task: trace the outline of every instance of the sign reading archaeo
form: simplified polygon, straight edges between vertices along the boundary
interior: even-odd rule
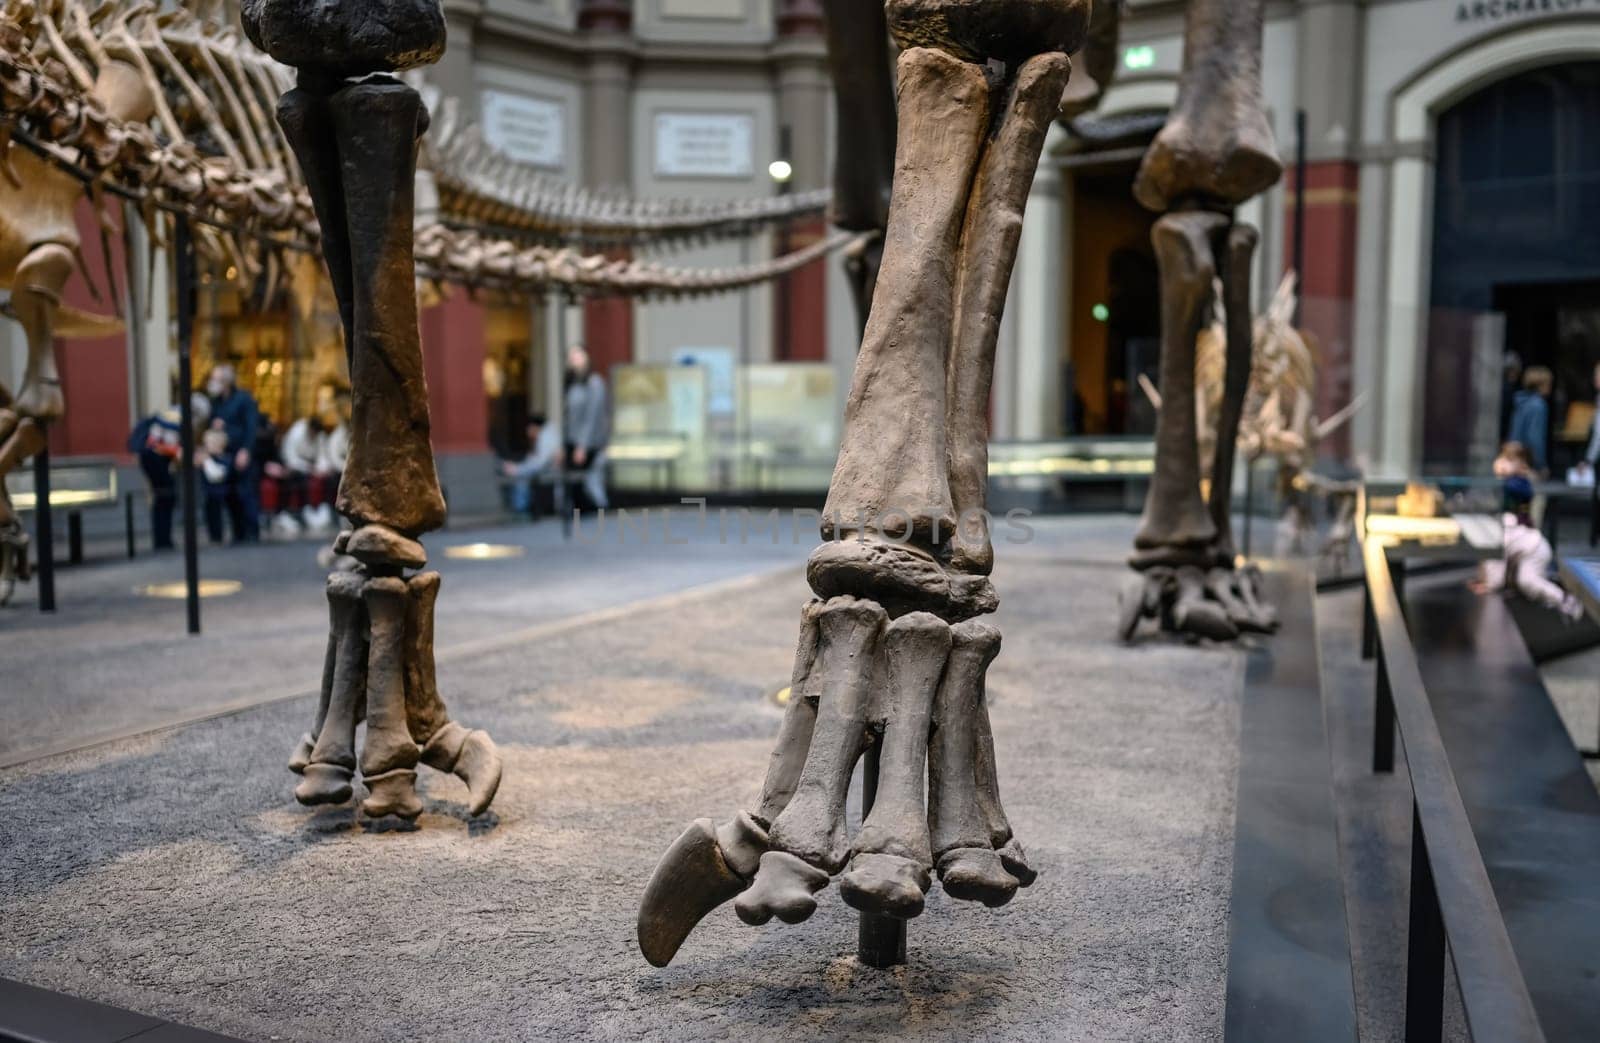
[[[1539,15],[1567,13],[1600,7],[1594,0],[1457,0],[1455,20],[1459,23],[1494,22]]]
[[[515,160],[540,167],[559,169],[565,165],[565,111],[560,103],[543,98],[486,89],[482,94],[483,134],[486,143]]]
[[[754,170],[754,117],[746,114],[677,112],[656,114],[654,124],[654,168],[657,176],[684,177],[750,177]]]

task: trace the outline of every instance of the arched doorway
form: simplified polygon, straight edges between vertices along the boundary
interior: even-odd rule
[[[1140,389],[1138,376],[1158,379],[1160,318],[1158,271],[1150,233],[1157,216],[1134,200],[1133,185],[1145,148],[1165,121],[1165,109],[1098,117],[1081,117],[1070,124],[1070,144],[1063,160],[1071,185],[1070,281],[1067,314],[1065,429],[1070,434],[1118,435],[1153,434],[1156,410]]]
[[[1527,70],[1488,85],[1438,113],[1424,391],[1423,462],[1428,471],[1483,470],[1504,432],[1502,369],[1506,351],[1515,351],[1526,365],[1546,366],[1555,373],[1550,464],[1556,471],[1568,463],[1593,407],[1592,371],[1600,356],[1600,61],[1577,61]]]

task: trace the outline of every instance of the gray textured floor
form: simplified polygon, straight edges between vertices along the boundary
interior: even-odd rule
[[[655,859],[690,818],[725,814],[756,793],[780,714],[766,694],[786,681],[804,586],[799,569],[449,661],[440,680],[458,718],[490,727],[508,756],[508,780],[488,822],[465,822],[455,781],[431,777],[420,831],[367,833],[346,810],[313,814],[294,805],[283,758],[311,712],[309,699],[285,702],[0,772],[0,975],[251,1038],[387,1040],[888,1038],[1062,1040],[1216,1039],[1222,1024],[1240,671],[1237,652],[1156,642],[1128,652],[1111,644],[1109,620],[1129,524],[1118,519],[1057,525],[1032,545],[1001,549],[1003,651],[990,677],[994,720],[1007,808],[1043,877],[999,912],[930,897],[929,911],[910,926],[910,966],[884,974],[853,963],[854,918],[831,891],[810,923],[747,929],[725,908],[707,920],[667,971],[648,968],[631,937],[637,901]],[[175,673],[187,669],[181,649],[158,661]]]

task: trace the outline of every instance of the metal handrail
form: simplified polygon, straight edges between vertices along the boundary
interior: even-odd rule
[[[1364,545],[1367,585],[1374,620],[1378,663],[1374,771],[1393,771],[1393,736],[1397,725],[1414,796],[1406,999],[1406,1039],[1441,1039],[1446,940],[1449,946],[1468,1026],[1474,1040],[1508,1043],[1545,1040],[1430,705],[1391,573],[1388,554],[1381,540],[1368,536]]]

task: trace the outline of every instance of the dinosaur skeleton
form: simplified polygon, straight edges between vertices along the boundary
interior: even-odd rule
[[[1309,468],[1318,443],[1349,421],[1365,402],[1365,394],[1323,421],[1313,417],[1316,373],[1314,355],[1304,332],[1294,326],[1297,275],[1287,272],[1266,311],[1253,320],[1250,373],[1235,448],[1252,465],[1267,455],[1277,460],[1278,494],[1286,509],[1281,528],[1285,553],[1304,554],[1313,528],[1305,496],[1316,490],[1339,500],[1332,530],[1318,553],[1336,562],[1342,558],[1349,535],[1351,483],[1321,477]],[[1196,424],[1203,487],[1210,484],[1219,440],[1218,424],[1224,402],[1227,365],[1227,322],[1223,286],[1214,279],[1210,322],[1198,335],[1195,354]],[[1141,375],[1141,387],[1155,409],[1162,409],[1162,394]]]
[[[1318,553],[1336,563],[1343,557],[1350,535],[1351,483],[1325,478],[1312,470],[1317,445],[1350,420],[1365,402],[1365,394],[1331,416],[1319,420],[1314,414],[1316,390],[1316,361],[1306,334],[1295,326],[1297,276],[1287,271],[1266,311],[1254,319],[1249,383],[1238,434],[1237,450],[1251,464],[1266,456],[1276,460],[1278,495],[1285,508],[1280,528],[1284,553],[1301,554],[1308,550],[1314,526],[1307,496],[1316,491],[1335,498],[1336,510],[1333,527]],[[1225,365],[1224,308],[1219,287],[1212,324],[1197,343],[1198,420],[1202,461],[1214,453],[1217,442],[1216,419],[1221,407]]]
[[[638,941],[647,961],[664,966],[702,918],[729,899],[746,923],[799,922],[814,913],[818,894],[839,873],[841,897],[870,916],[903,919],[920,915],[935,872],[951,897],[1001,906],[1035,878],[1000,804],[983,679],[1000,646],[1000,632],[978,618],[997,608],[985,504],[988,401],[1000,320],[1034,170],[1089,17],[1086,0],[888,0],[887,25],[899,44],[897,144],[883,255],[846,411],[844,434],[823,520],[824,544],[811,554],[806,575],[816,598],[803,609],[791,698],[758,806],[720,825],[699,819],[668,849],[651,878],[638,915]],[[875,801],[854,837],[848,836],[844,804],[856,762],[864,756],[877,785]]]
[[[1159,618],[1163,627],[1194,637],[1233,639],[1243,630],[1269,631],[1277,627],[1276,613],[1259,601],[1255,570],[1237,568],[1230,505],[1235,444],[1249,386],[1252,346],[1249,281],[1257,231],[1235,219],[1237,206],[1275,183],[1282,171],[1262,100],[1260,75],[1264,0],[1192,0],[1186,10],[1184,61],[1176,105],[1144,157],[1134,185],[1135,197],[1148,208],[1163,213],[1152,230],[1162,288],[1161,409],[1156,430],[1156,465],[1130,564],[1139,574],[1123,593],[1119,633],[1132,638],[1142,618]],[[1215,407],[1216,429],[1209,495],[1202,498],[1195,356],[1214,279],[1224,288],[1222,394]]]
[[[78,0],[5,0],[0,5],[0,287],[12,290],[8,313],[23,325],[29,346],[26,373],[16,395],[0,391],[0,604],[29,573],[28,539],[4,490],[4,477],[45,443],[45,429],[64,409],[53,352],[55,337],[107,337],[121,329],[117,320],[76,311],[60,303],[66,281],[83,260],[74,206],[87,193],[108,239],[116,224],[104,210],[111,193],[133,202],[153,254],[168,240],[168,214],[192,216],[198,248],[222,271],[232,269],[246,286],[264,280],[268,300],[280,284],[307,297],[286,252],[313,249],[321,230],[290,141],[271,116],[278,96],[293,85],[292,71],[247,43],[208,6],[164,9],[143,0],[109,3],[91,10]],[[750,234],[762,226],[821,211],[827,194],[710,204],[629,200],[571,189],[488,152],[476,132],[453,119],[432,153],[442,194],[467,218],[514,230],[509,238],[437,223],[417,236],[422,273],[429,280],[514,292],[677,297],[728,291],[770,280],[840,248],[863,249],[855,237],[837,234],[781,257],[730,269],[689,269],[526,242],[541,235],[569,242],[643,243]],[[103,273],[110,307],[119,309],[114,271]]]

